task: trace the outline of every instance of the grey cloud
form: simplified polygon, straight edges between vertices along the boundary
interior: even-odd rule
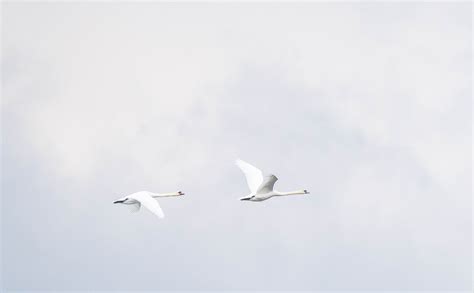
[[[450,84],[441,84],[443,73],[429,74],[431,69],[459,68],[458,76],[470,75],[470,56],[460,40],[439,49],[441,63],[425,67],[421,62],[409,66],[410,54],[393,63],[407,71],[413,68],[427,76],[412,85],[410,75],[394,80],[381,78],[378,63],[359,68],[354,79],[323,61],[319,66],[326,79],[342,77],[328,84],[321,83],[312,63],[325,57],[310,55],[319,48],[310,39],[303,50],[277,38],[282,14],[298,23],[285,31],[311,31],[333,45],[331,37],[317,32],[321,24],[335,24],[322,13],[344,17],[364,36],[353,47],[362,48],[380,44],[379,60],[401,48],[386,47],[379,28],[357,24],[361,12],[373,21],[384,21],[375,15],[388,13],[384,5],[296,5],[287,11],[256,6],[250,11],[270,13],[266,23],[254,16],[251,23],[224,22],[218,12],[233,19],[241,19],[223,5],[126,5],[106,6],[89,4],[94,12],[91,24],[108,15],[109,23],[102,24],[86,39],[88,27],[81,28],[83,10],[71,11],[72,6],[41,4],[39,12],[33,12],[28,5],[5,7],[6,56],[15,56],[2,71],[12,75],[2,81],[9,98],[2,108],[2,275],[6,289],[58,290],[467,290],[471,281],[471,235],[470,162],[464,158],[470,154],[470,130],[464,126],[470,121],[470,85],[465,79],[448,78]],[[237,156],[279,176],[278,189],[306,188],[312,192],[310,196],[274,199],[260,204],[238,202],[237,198],[247,193],[244,178],[232,162]],[[420,24],[414,34],[423,39],[425,25],[452,20],[466,17],[463,5],[455,5],[445,14],[434,4],[412,6],[403,4],[389,17],[395,35],[407,24]],[[132,214],[110,203],[118,196],[142,189],[163,191],[184,190],[186,197],[159,201],[167,216],[162,222],[149,213]],[[60,11],[71,17],[63,25],[79,34],[63,41],[61,28],[49,35],[59,59],[47,56],[32,64],[22,61],[28,57],[13,46],[15,39],[31,50],[38,42],[25,40],[29,29],[37,30],[38,38],[55,25]],[[124,36],[136,36],[130,52],[141,48],[151,55],[123,61],[124,74],[108,62],[127,55],[112,50]],[[168,47],[183,45],[197,50],[194,57],[179,51],[162,58],[164,45],[146,38],[152,34],[165,37]],[[169,15],[177,15],[185,9],[193,21],[193,11],[209,13],[209,20],[192,28]],[[432,101],[419,98],[429,92],[428,85],[449,95],[449,107],[437,110],[443,95]],[[84,40],[83,48],[89,55],[79,56],[80,62],[67,60],[71,40]],[[171,14],[163,17],[187,38],[173,38],[171,27],[162,27],[161,7]],[[352,33],[343,33],[347,23],[331,28],[343,40],[355,40]],[[241,44],[240,51],[214,41],[212,35],[224,35],[229,43]],[[263,41],[247,46],[245,34],[250,27]],[[47,24],[18,23],[28,15],[35,19],[52,16]],[[399,16],[406,11],[423,11],[422,22]],[[96,43],[103,32],[111,32],[114,23],[119,28],[108,42]],[[363,56],[351,55],[353,66],[371,59]],[[456,53],[466,57],[463,67],[450,57]],[[457,25],[440,32],[440,38],[457,31]],[[213,55],[197,48],[208,48],[225,66],[213,63]],[[137,66],[146,72],[136,71],[144,80],[130,80]],[[365,88],[372,77],[377,83],[374,91]],[[326,58],[336,60],[341,47]],[[44,68],[64,71],[60,77]],[[301,60],[308,60],[308,67],[298,67]],[[248,11],[248,6],[236,6],[237,11]],[[222,31],[210,24],[223,22]],[[273,51],[266,55],[264,49],[273,46]],[[191,73],[178,73],[188,66]],[[104,72],[88,71],[95,66]]]

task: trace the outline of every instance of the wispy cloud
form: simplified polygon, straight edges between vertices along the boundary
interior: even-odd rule
[[[471,45],[470,4],[423,3],[351,4],[151,4],[98,4],[9,3],[3,5],[2,182],[3,280],[7,289],[196,289],[423,290],[469,289],[471,279],[471,72],[472,50]],[[235,199],[247,193],[243,177],[232,162],[237,155],[279,176],[279,189],[308,188],[312,196],[291,199],[277,199],[260,204],[243,204]],[[136,216],[109,204],[118,196],[142,189],[161,191],[182,189],[188,194],[181,199],[161,201],[168,217],[160,223],[145,213]]]

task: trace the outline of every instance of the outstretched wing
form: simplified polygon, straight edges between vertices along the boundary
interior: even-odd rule
[[[132,198],[140,202],[141,206],[142,205],[149,210],[154,214],[160,218],[164,218],[164,214],[158,202],[149,195],[147,194],[138,194],[132,197]]]
[[[271,174],[264,178],[264,180],[260,186],[259,187],[257,191],[258,194],[262,194],[267,193],[273,191],[273,188],[275,183],[278,179],[275,175]]]
[[[237,166],[241,169],[245,176],[250,190],[252,193],[256,193],[263,181],[263,178],[262,171],[246,162],[242,160],[238,159],[235,162]]]

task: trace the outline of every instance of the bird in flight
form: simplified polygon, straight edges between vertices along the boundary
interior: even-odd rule
[[[263,201],[275,196],[297,195],[300,194],[309,194],[308,190],[300,190],[289,192],[280,192],[274,189],[274,184],[278,179],[274,174],[269,174],[264,177],[261,170],[242,160],[238,159],[235,162],[237,166],[241,169],[244,174],[251,193],[247,196],[240,198],[240,200],[257,201]]]
[[[160,218],[164,218],[164,214],[159,204],[156,199],[160,197],[170,197],[181,196],[185,194],[180,191],[172,193],[153,193],[146,191],[141,191],[126,196],[113,202],[115,204],[124,204],[130,207],[131,211],[135,212],[139,211],[142,205],[154,214]]]

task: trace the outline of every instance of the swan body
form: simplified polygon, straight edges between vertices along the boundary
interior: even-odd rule
[[[281,192],[274,189],[274,184],[278,179],[275,175],[271,174],[264,177],[261,170],[242,160],[237,159],[235,163],[241,170],[244,174],[246,178],[247,183],[251,192],[248,196],[242,197],[241,196],[240,200],[256,201],[263,201],[275,196],[282,196],[304,194],[309,194],[308,190],[300,190],[288,192]]]
[[[154,193],[147,191],[141,191],[126,196],[117,200],[112,203],[117,204],[124,204],[130,207],[130,209],[133,213],[139,211],[142,205],[154,214],[160,218],[164,218],[164,214],[159,204],[155,199],[161,197],[168,197],[181,196],[185,194],[180,191],[172,193]]]

